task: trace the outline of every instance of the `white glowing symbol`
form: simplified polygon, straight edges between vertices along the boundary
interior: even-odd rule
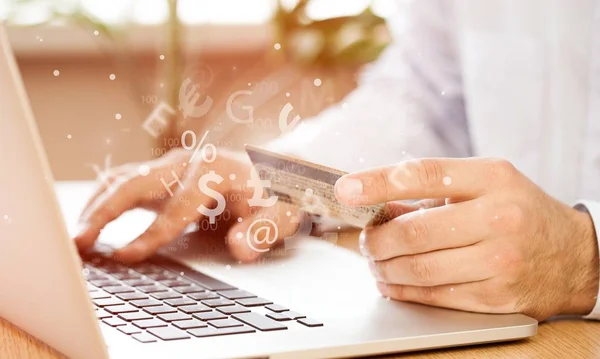
[[[185,119],[189,116],[194,117],[202,117],[209,111],[213,104],[213,99],[209,96],[207,96],[203,103],[199,106],[195,106],[200,98],[200,93],[197,92],[197,86],[192,84],[192,80],[188,77],[183,82],[180,88],[179,95],[179,108],[183,113]],[[191,88],[189,88],[191,84]]]
[[[142,128],[149,134],[153,137],[156,138],[162,134],[165,130],[168,124],[168,120],[163,112],[165,111],[172,115],[176,114],[175,110],[165,102],[161,102],[150,114],[146,120],[142,125]]]
[[[300,115],[296,115],[291,122],[288,122],[289,117],[294,108],[292,104],[288,102],[282,109],[279,116],[279,127],[282,133],[284,134],[293,130],[301,119]]]
[[[201,151],[201,157],[205,163],[210,163],[214,162],[217,156],[217,149],[215,145],[211,143],[204,143],[209,133],[208,129],[198,143],[197,138],[195,132],[188,130],[182,134],[181,141],[182,147],[186,150],[194,150],[188,162],[191,163],[197,154]],[[188,146],[187,136],[191,136],[191,141]]]
[[[213,198],[217,203],[217,207],[210,209],[203,205],[200,205],[197,209],[198,212],[209,218],[209,223],[212,224],[216,223],[216,217],[221,214],[222,214],[226,206],[225,199],[222,194],[208,187],[208,182],[214,182],[219,185],[224,179],[213,171],[208,172],[210,173],[204,175],[200,178],[198,182],[198,186],[201,192],[205,195]]]
[[[104,169],[101,169],[99,165],[95,164],[87,164],[85,165],[91,167],[96,174],[96,181],[100,182],[104,185],[110,190],[113,190],[113,183],[111,183],[110,179],[111,159],[111,155],[106,155],[104,161]]]
[[[253,250],[257,252],[263,253],[269,251],[271,248],[265,248],[261,249],[256,247],[261,245],[265,243],[271,245],[276,242],[279,234],[277,226],[273,220],[267,219],[257,219],[248,227],[247,232],[246,240],[249,247]],[[257,230],[253,230],[255,226],[260,225]],[[260,236],[264,233],[264,236]]]
[[[229,96],[226,106],[226,111],[230,119],[234,122],[240,124],[250,124],[254,122],[254,108],[251,106],[241,106],[241,110],[248,111],[248,119],[246,120],[241,119],[235,116],[232,109],[235,99],[240,95],[252,95],[254,92],[247,90],[241,90],[235,92]]]
[[[264,190],[266,188],[271,188],[271,180],[261,180],[258,171],[261,169],[257,168],[251,170],[251,178],[247,182],[247,187],[255,189],[252,198],[248,200],[247,199],[249,206],[264,207],[270,207],[276,204],[279,196],[271,196],[268,198],[263,198]]]

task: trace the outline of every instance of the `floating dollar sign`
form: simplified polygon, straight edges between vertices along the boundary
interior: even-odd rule
[[[198,182],[198,186],[201,192],[205,195],[211,197],[217,201],[217,205],[214,209],[210,209],[203,205],[200,205],[197,209],[198,212],[209,218],[209,223],[212,224],[216,223],[216,216],[222,214],[225,209],[225,199],[222,194],[208,187],[208,182],[214,182],[219,185],[224,179],[213,171],[208,172],[210,173],[204,175],[200,178]]]
[[[188,76],[183,82],[180,88],[179,95],[179,108],[183,113],[185,119],[189,116],[196,117],[202,117],[209,111],[213,104],[213,99],[209,96],[207,96],[204,102],[199,106],[195,106],[201,96],[197,91],[197,86],[192,85],[192,81]]]

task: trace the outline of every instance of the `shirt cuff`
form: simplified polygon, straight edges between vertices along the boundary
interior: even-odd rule
[[[589,201],[580,201],[576,204],[575,208],[579,210],[583,210],[590,214],[597,234],[597,245],[599,245],[599,254],[600,252],[600,202]],[[600,284],[599,286],[599,292],[596,297],[596,304],[592,311],[587,315],[582,318],[589,319],[600,320],[600,301],[597,300],[600,295]]]

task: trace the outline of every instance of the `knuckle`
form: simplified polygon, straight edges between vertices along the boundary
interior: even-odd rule
[[[438,160],[432,159],[421,159],[416,161],[416,169],[417,179],[420,186],[427,187],[431,187],[441,182],[442,182],[444,174],[442,166]]]
[[[412,276],[416,283],[422,285],[428,285],[432,284],[433,280],[433,274],[434,266],[432,262],[428,260],[424,259],[417,255],[408,257],[408,268],[409,272]]]
[[[399,219],[401,237],[404,242],[405,246],[410,250],[414,252],[418,252],[423,249],[426,244],[427,238],[429,231],[428,227],[425,221],[421,215],[415,215],[404,219]]]
[[[419,288],[419,300],[424,304],[435,304],[437,300],[438,294],[438,292],[435,287],[421,287],[423,288]]]
[[[479,286],[478,295],[478,301],[483,312],[500,313],[510,312],[515,308],[515,304],[510,295],[508,295],[507,291],[499,287],[488,284],[483,284]]]
[[[375,269],[379,280],[388,283],[390,282],[390,278],[389,273],[390,269],[390,265],[388,261],[376,261],[375,264]]]
[[[489,165],[490,179],[494,181],[500,180],[501,181],[508,181],[515,177],[518,173],[518,171],[514,165],[510,162],[504,159],[493,158],[489,160]]]
[[[497,249],[493,254],[492,265],[492,270],[497,273],[505,273],[518,269],[522,260],[520,252],[511,246],[503,246]]]
[[[518,204],[513,203],[505,206],[502,212],[502,220],[501,222],[506,231],[510,233],[517,233],[521,231],[526,223],[526,214],[524,209]]]
[[[383,171],[379,171],[378,177],[376,181],[378,182],[375,188],[379,188],[378,189],[385,200],[386,199],[391,200],[391,194],[389,185],[388,180],[388,178]]]

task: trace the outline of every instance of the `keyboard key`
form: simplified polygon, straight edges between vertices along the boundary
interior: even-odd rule
[[[172,323],[174,326],[184,330],[196,328],[203,328],[208,326],[207,324],[203,322],[196,319],[193,319],[189,320],[177,321]]]
[[[212,311],[212,309],[201,304],[194,304],[196,305],[191,305],[178,307],[179,310],[185,313],[191,314],[194,313],[208,312]]]
[[[139,308],[143,308],[147,307],[163,305],[161,304],[163,303],[154,299],[144,299],[142,300],[136,300],[129,302],[130,304]]]
[[[137,300],[148,299],[148,296],[140,292],[132,292],[130,293],[125,293],[117,294],[116,296],[121,299],[127,301],[133,300]]]
[[[104,310],[100,309],[95,312],[98,319],[101,319],[108,318],[112,317],[112,315]]]
[[[190,282],[179,279],[171,279],[167,280],[164,280],[160,281],[161,284],[166,286],[169,287],[176,287],[187,286],[191,286],[191,284]]]
[[[162,300],[169,299],[180,298],[183,296],[182,295],[176,292],[170,291],[166,292],[162,292],[152,293],[151,296],[157,299]]]
[[[284,325],[266,317],[260,314],[251,312],[252,313],[244,313],[234,314],[232,317],[253,327],[262,331],[267,331],[287,329],[288,328]]]
[[[323,323],[322,323],[310,318],[306,318],[298,320],[298,322],[306,326],[311,327],[318,327],[323,326]]]
[[[178,311],[174,308],[169,306],[164,305],[160,305],[162,306],[155,306],[143,308],[143,310],[149,313],[154,315],[166,313],[173,313]]]
[[[290,321],[291,319],[283,313],[278,313],[274,312],[272,313],[267,313],[266,316],[274,320],[279,321]]]
[[[111,279],[109,277],[103,274],[101,274],[97,272],[89,272],[88,275],[84,275],[84,277],[86,280],[87,281],[92,281],[107,280]]]
[[[141,311],[138,312],[124,313],[118,315],[118,317],[124,320],[129,321],[140,320],[149,319],[153,318],[153,316],[145,312]]]
[[[242,326],[243,324],[236,320],[231,318],[226,318],[228,319],[214,320],[207,322],[214,327],[219,328],[225,328]]]
[[[97,299],[93,300],[93,303],[97,306],[102,307],[125,304],[126,303],[117,298],[103,298],[101,299]]]
[[[249,298],[236,300],[237,303],[248,307],[262,306],[264,305],[273,304],[273,302],[265,299],[263,298],[255,297],[257,298]]]
[[[106,279],[108,280],[94,280],[90,281],[90,284],[95,285],[93,286],[101,288],[103,287],[120,285],[121,284],[117,281],[110,279]]]
[[[136,287],[141,286],[149,285],[153,285],[156,283],[152,280],[148,279],[132,279],[128,280],[124,280],[122,281],[128,285]]]
[[[283,312],[282,314],[293,320],[302,319],[307,317],[297,312],[291,311],[286,311],[288,312]]]
[[[133,325],[142,329],[157,327],[165,326],[169,325],[165,322],[159,319],[155,318],[151,319],[149,319],[143,320],[133,321]]]
[[[143,277],[139,274],[131,271],[127,272],[121,273],[116,273],[112,274],[113,277],[119,280],[127,280],[140,279]]]
[[[215,308],[215,307],[228,306],[236,304],[234,302],[227,299],[219,298],[220,299],[215,299],[202,301],[202,305],[203,304],[207,306]]]
[[[106,307],[103,309],[112,314],[118,314],[132,312],[136,312],[140,310],[128,304],[122,304],[124,305],[119,305]]]
[[[188,297],[198,301],[212,299],[216,299],[220,297],[214,293],[210,292],[204,292],[202,293],[192,293],[188,294]]]
[[[168,288],[163,286],[157,285],[148,285],[144,286],[138,286],[137,289],[145,293],[150,293],[163,292],[168,291]]]
[[[218,311],[228,315],[237,313],[241,313],[250,312],[251,310],[245,307],[235,304],[237,305],[230,306],[226,306],[217,308]]]
[[[225,319],[228,317],[227,316],[221,313],[212,311],[212,312],[199,313],[192,315],[196,318],[203,321],[217,320],[221,319]]]
[[[178,286],[170,288],[182,294],[194,293],[205,292],[205,289],[199,286],[195,285],[191,285],[187,286]]]
[[[146,333],[140,333],[138,334],[133,334],[132,337],[140,342],[144,343],[148,343],[155,342],[157,341],[156,337],[150,334]]]
[[[110,274],[121,273],[125,273],[129,271],[129,268],[126,267],[120,264],[113,262],[107,262],[107,263],[100,266],[99,265],[99,269],[105,272]]]
[[[264,307],[274,312],[280,313],[281,312],[288,311],[289,309],[283,306],[276,304],[269,304],[271,305],[267,305]]]
[[[172,306],[176,307],[181,306],[196,304],[196,301],[193,300],[189,298],[185,297],[185,298],[174,299],[166,300],[165,303]]]
[[[113,318],[108,318],[101,320],[105,323],[113,327],[122,326],[127,325],[127,322],[121,319],[116,317],[111,317]]]
[[[101,299],[110,298],[111,296],[110,294],[105,292],[106,291],[99,290],[94,292],[89,293],[90,298],[93,299]]]
[[[228,299],[232,300],[248,298],[253,298],[257,296],[253,294],[243,290],[235,290],[219,292],[218,294]]]
[[[218,329],[210,327],[204,328],[194,329],[188,330],[188,333],[193,335],[197,337],[206,337],[235,334],[252,333],[256,331],[254,329],[243,326],[242,327],[238,327]]]
[[[176,279],[178,276],[175,274],[167,271],[163,271],[161,272],[149,274],[146,274],[147,277],[156,280],[161,280]]]
[[[134,289],[129,287],[123,286],[117,285],[119,286],[115,286],[103,287],[103,291],[104,290],[109,293],[113,294],[130,292],[134,292]]]
[[[88,292],[95,292],[99,290],[99,289],[88,282],[87,281],[86,285]]]
[[[182,276],[186,279],[196,283],[205,288],[213,291],[230,290],[237,289],[237,288],[202,273],[200,273],[171,260],[165,258],[161,258],[160,264],[166,268],[176,273],[184,273]]]
[[[141,329],[138,328],[130,325],[125,325],[127,326],[122,326],[118,327],[118,330],[128,335],[134,334],[141,333]]]
[[[168,322],[172,322],[182,320],[192,319],[192,317],[186,314],[179,312],[175,312],[177,313],[173,313],[161,314],[157,317],[164,321]]]
[[[174,340],[187,339],[191,337],[185,332],[175,328],[171,327],[162,327],[160,328],[156,328],[148,329],[148,333],[149,332],[154,335],[165,341]]]
[[[160,267],[153,264],[145,263],[141,263],[143,264],[139,264],[132,267],[135,271],[139,273],[144,274],[163,273],[164,269]]]

